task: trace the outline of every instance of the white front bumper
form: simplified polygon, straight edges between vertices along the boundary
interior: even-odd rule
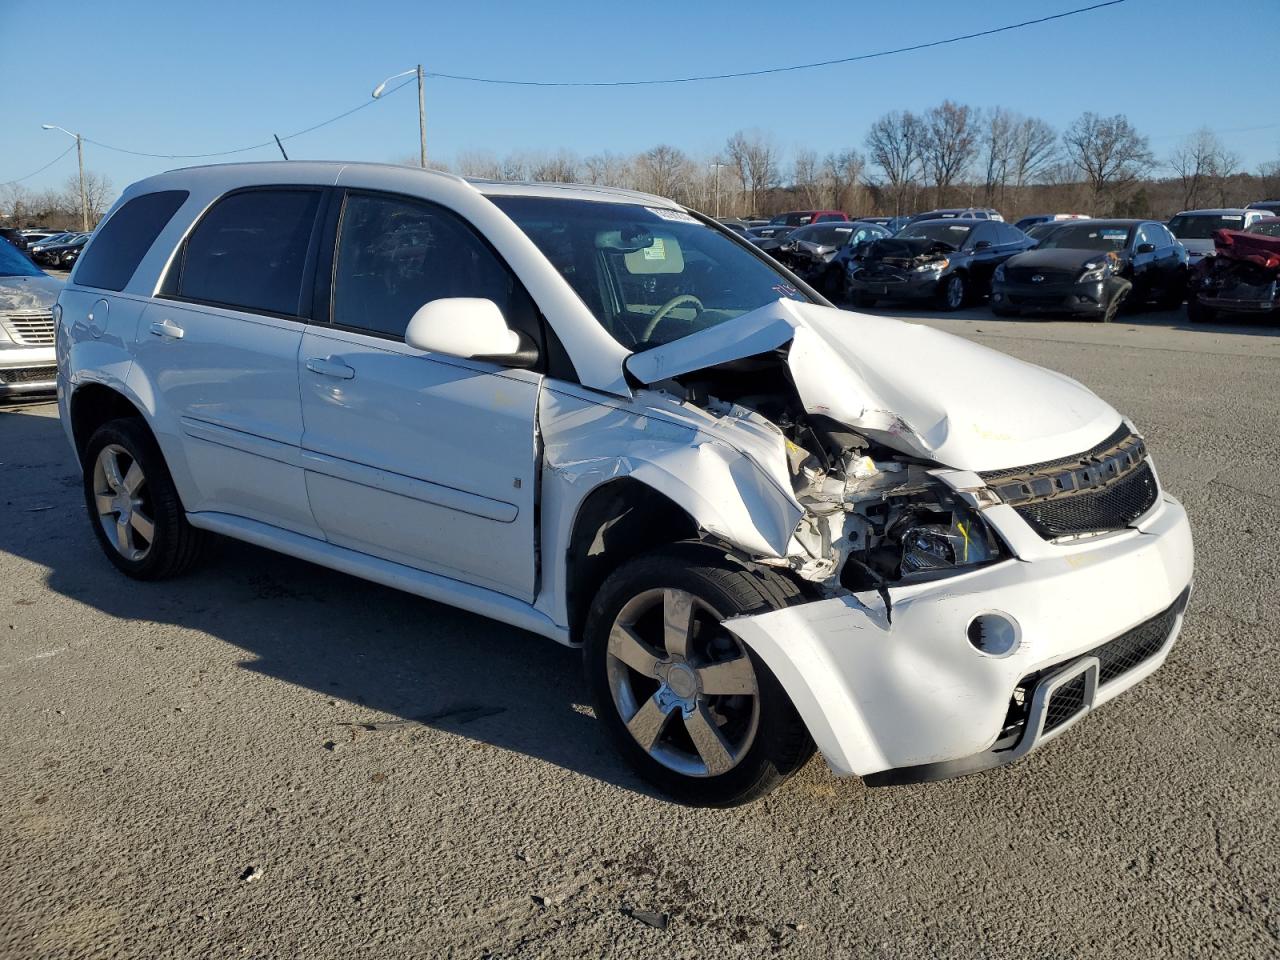
[[[1014,560],[947,580],[891,589],[892,623],[876,593],[822,600],[725,623],[762,658],[783,685],[836,775],[860,775],[969,758],[988,750],[1001,733],[1015,688],[1024,677],[1081,657],[1172,607],[1193,580],[1193,550],[1189,525],[1183,507],[1169,496],[1134,530],[1056,548],[1032,561]],[[975,615],[993,611],[1004,613],[1020,625],[1021,641],[1013,653],[999,659],[979,652],[967,640],[967,627]],[[1095,707],[1152,673],[1165,659],[1182,620],[1179,615],[1163,648],[1137,666],[1096,689]],[[1021,744],[1017,756],[1036,744]]]

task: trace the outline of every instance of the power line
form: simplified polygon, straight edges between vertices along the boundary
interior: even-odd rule
[[[509,79],[461,75],[438,72],[427,72],[426,77],[484,84],[537,87],[614,87],[674,84],[753,77],[805,70],[868,60],[927,49],[989,36],[1049,22],[1121,4],[1127,0],[1106,0],[1106,1],[1060,13],[954,37],[871,53],[809,63],[729,73],[670,78],[610,81],[550,81]]]
[[[267,147],[275,146],[275,139],[252,145],[223,151],[193,154],[167,154],[144,152],[116,146],[85,137],[85,141],[101,148],[134,156],[161,159],[203,159],[240,154]],[[358,105],[335,116],[306,128],[280,137],[280,141],[286,141],[312,132],[342,119],[385,99],[392,94],[411,83],[416,82],[416,78],[412,78],[389,89],[379,100],[367,100]]]
[[[33,177],[47,169],[55,164],[69,153],[77,145],[73,143],[51,161],[38,169],[22,177],[0,182],[0,185],[5,185],[22,182]]]

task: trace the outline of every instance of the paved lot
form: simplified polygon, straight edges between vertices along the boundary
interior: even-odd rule
[[[649,794],[615,758],[586,707],[576,654],[510,628],[239,544],[224,543],[198,575],[156,586],[127,583],[103,560],[86,526],[77,478],[50,404],[0,410],[4,518],[0,535],[0,949],[3,957],[694,957],[1275,957],[1280,951],[1277,842],[1280,529],[1280,329],[1187,329],[1171,314],[1108,326],[1004,322],[979,312],[930,322],[1077,377],[1134,417],[1146,434],[1165,484],[1189,505],[1198,543],[1198,585],[1182,640],[1163,671],[1018,766],[951,783],[873,791],[832,777],[818,760],[767,801],[729,812],[682,809]],[[665,931],[631,917],[630,909],[669,914]]]

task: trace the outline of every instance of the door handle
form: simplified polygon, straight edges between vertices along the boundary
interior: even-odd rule
[[[323,358],[307,358],[305,365],[307,369],[317,374],[342,379],[354,379],[355,370],[337,358],[331,356]]]
[[[182,339],[185,331],[171,320],[166,318],[160,321],[153,321],[150,325],[150,333],[154,335],[170,339]]]

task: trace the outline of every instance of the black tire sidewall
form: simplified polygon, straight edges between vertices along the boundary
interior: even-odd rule
[[[756,672],[760,711],[756,738],[746,755],[732,770],[715,777],[690,777],[671,771],[648,755],[632,738],[613,701],[607,674],[607,637],[617,614],[628,600],[644,590],[666,587],[684,590],[701,597],[724,617],[767,612],[787,604],[765,600],[746,609],[741,601],[725,591],[717,576],[750,577],[754,574],[700,545],[677,545],[630,560],[607,579],[593,602],[584,634],[584,667],[597,715],[624,757],[643,777],[680,802],[700,806],[732,806],[763,795],[805,763],[814,750],[811,739],[780,683],[755,652],[743,644]]]
[[[132,578],[144,580],[160,579],[179,571],[189,563],[190,546],[182,541],[196,537],[197,532],[187,525],[183,508],[160,450],[149,430],[141,420],[131,418],[110,421],[97,429],[86,444],[82,461],[82,484],[86,508],[91,527],[106,556],[116,568]],[[141,466],[149,492],[155,536],[150,549],[141,560],[131,560],[121,555],[103,529],[96,507],[93,478],[96,461],[102,449],[111,444],[120,445]]]

